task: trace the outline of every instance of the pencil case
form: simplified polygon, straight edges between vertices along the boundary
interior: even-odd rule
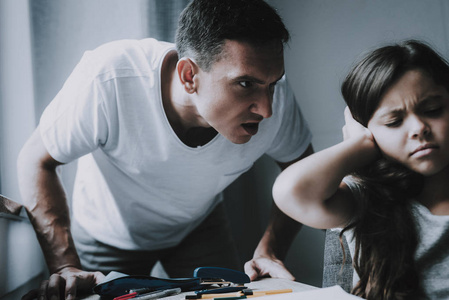
[[[117,278],[118,272],[112,272],[112,276],[107,276],[104,281],[93,288],[93,292],[101,296],[101,300],[109,300],[122,295],[127,294],[130,289],[148,288],[155,291],[176,288],[181,288],[181,291],[189,291],[198,289],[201,287],[200,282],[201,278],[177,278],[173,279],[152,277],[153,276],[133,275],[124,275]],[[113,278],[108,280],[108,277],[112,277]]]

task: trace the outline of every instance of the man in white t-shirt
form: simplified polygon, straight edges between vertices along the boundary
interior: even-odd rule
[[[89,290],[110,271],[148,275],[155,263],[160,260],[170,277],[190,277],[196,266],[216,266],[241,269],[221,202],[220,193],[241,174],[248,170],[261,155],[267,154],[275,159],[282,168],[312,152],[310,132],[284,76],[283,44],[289,40],[289,34],[277,13],[263,1],[193,0],[181,15],[175,45],[151,39],[115,41],[86,52],[60,91],[43,113],[38,127],[19,154],[18,169],[22,196],[42,247],[51,275],[40,287],[26,295],[24,300],[39,296],[74,299],[77,291]],[[266,275],[294,279],[281,262],[300,225],[284,215],[274,206],[269,225],[255,252],[253,259],[245,264],[245,271],[253,278]],[[57,166],[77,159],[78,163],[73,196],[73,215],[71,224],[65,196],[56,173]]]

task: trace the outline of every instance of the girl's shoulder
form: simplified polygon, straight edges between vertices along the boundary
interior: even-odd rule
[[[436,215],[431,212],[426,206],[415,200],[412,200],[410,203],[412,212],[415,219],[418,219],[419,223],[431,223],[435,224],[436,223],[449,224],[449,215]]]

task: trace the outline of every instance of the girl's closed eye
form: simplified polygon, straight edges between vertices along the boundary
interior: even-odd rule
[[[392,128],[398,127],[403,123],[404,115],[403,111],[394,109],[396,110],[394,110],[390,111],[390,112],[383,115],[381,119],[383,122],[384,126]]]
[[[423,114],[421,115],[433,118],[431,117],[438,117],[443,114],[444,110],[446,106],[445,102],[441,96],[432,96],[418,104],[417,111],[417,112]]]
[[[430,117],[437,117],[441,115],[443,111],[443,106],[432,106],[434,107],[429,107],[424,109],[424,114]]]
[[[388,120],[385,124],[385,126],[393,128],[395,127],[399,127],[402,123],[402,118],[396,118]]]

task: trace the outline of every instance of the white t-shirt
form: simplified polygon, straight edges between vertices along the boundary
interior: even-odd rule
[[[73,196],[73,217],[90,234],[99,241],[123,249],[139,249],[154,250],[174,246],[205,218],[220,200],[219,193],[241,174],[250,169],[254,162],[265,153],[281,162],[288,162],[300,156],[311,142],[311,134],[284,77],[276,87],[273,104],[273,116],[261,122],[258,133],[246,144],[234,144],[219,134],[204,146],[193,148],[183,144],[172,129],[164,112],[161,97],[160,72],[162,61],[167,52],[174,49],[174,45],[152,39],[115,41],[86,52],[60,91],[44,112],[40,121],[40,130],[44,144],[53,158],[65,164],[79,158]]]

